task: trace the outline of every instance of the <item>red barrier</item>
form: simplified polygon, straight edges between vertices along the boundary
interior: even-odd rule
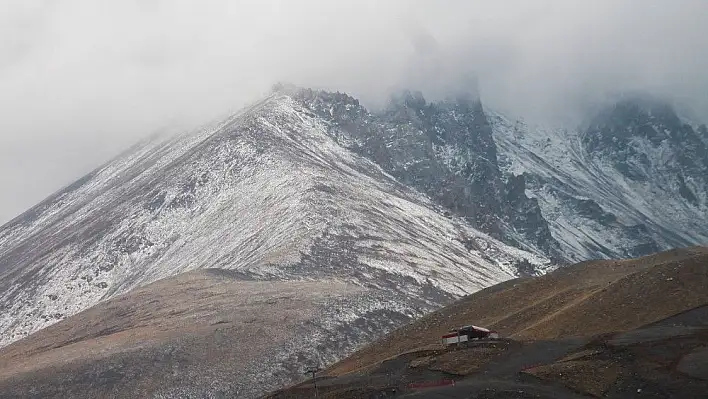
[[[436,387],[452,385],[452,386],[456,385],[454,380],[438,380],[436,381],[429,381],[418,383],[412,383],[407,386],[411,389],[416,389]]]

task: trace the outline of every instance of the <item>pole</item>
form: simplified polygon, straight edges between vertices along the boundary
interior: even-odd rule
[[[315,398],[318,398],[318,388],[316,382],[316,372],[320,371],[322,370],[318,367],[314,367],[316,368],[310,368],[306,370],[306,374],[307,374],[311,373],[315,392]]]
[[[315,377],[316,371],[314,370],[312,370],[312,375],[313,383],[315,391],[315,398],[318,398],[318,390],[316,382],[316,378]]]

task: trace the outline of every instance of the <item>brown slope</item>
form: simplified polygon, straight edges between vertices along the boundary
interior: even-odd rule
[[[705,399],[708,385],[708,304],[633,330],[596,336],[534,341],[500,340],[484,340],[434,349],[414,351],[391,358],[355,372],[336,377],[324,376],[318,378],[317,387],[309,380],[295,386],[272,393],[267,398],[279,399],[312,398],[348,399],[392,397],[466,399],[470,398],[561,399],[600,397],[611,399],[646,398],[690,398]]]
[[[358,288],[335,282],[266,282],[237,280],[224,271],[201,270],[162,280],[102,303],[29,336],[0,350],[0,398],[29,396],[87,398],[110,397],[151,397],[157,395],[168,397],[202,396],[200,389],[206,387],[210,393],[222,392],[228,396],[249,396],[278,386],[258,388],[257,378],[247,383],[244,378],[277,347],[292,340],[299,326],[315,318],[328,299],[360,292]]]
[[[590,396],[612,398],[650,397],[705,398],[708,390],[708,309],[707,304],[630,331],[597,336],[578,350],[554,361],[525,369],[521,373],[537,377],[541,383],[559,383],[573,390]]]
[[[512,280],[475,293],[397,330],[328,369],[327,374],[333,376],[341,375],[428,345],[436,345],[440,336],[453,327],[472,323],[496,329],[504,336],[525,340],[548,339],[576,336],[587,336],[615,331],[626,331],[708,303],[708,247],[695,247],[665,252],[633,260],[583,262],[537,278]]]

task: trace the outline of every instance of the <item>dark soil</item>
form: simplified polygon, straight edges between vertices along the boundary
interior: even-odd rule
[[[708,258],[707,248],[690,248],[627,261],[586,262],[534,279],[519,279],[484,290],[399,329],[322,373],[327,378],[318,383],[319,397],[338,398],[417,397],[422,398],[703,398],[708,397]],[[478,341],[460,346],[443,347],[436,342],[449,328],[467,324],[488,325],[510,338],[493,341]],[[272,394],[271,398],[298,398],[315,397],[314,385],[310,381]],[[410,383],[435,383],[451,380],[456,384],[436,387],[420,388]]]

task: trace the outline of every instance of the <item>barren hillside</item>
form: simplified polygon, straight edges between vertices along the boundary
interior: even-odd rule
[[[118,395],[133,397],[177,397],[206,391],[238,396],[272,387],[278,376],[268,375],[271,368],[279,369],[280,362],[291,363],[293,371],[300,366],[298,360],[307,361],[307,350],[315,350],[304,341],[322,321],[322,315],[334,308],[355,307],[364,291],[360,288],[333,281],[301,282],[243,281],[231,272],[205,269],[162,280],[117,297],[51,326],[0,350],[0,397],[25,397],[34,393],[42,397],[114,397]]]
[[[583,262],[536,278],[510,280],[470,295],[442,309],[402,327],[330,368],[327,374],[338,375],[429,344],[437,344],[439,337],[451,328],[472,323],[497,330],[505,337],[530,340],[562,338],[574,336],[587,336],[615,331],[626,331],[708,303],[708,247],[694,247],[665,252],[641,258],[628,260]]]
[[[319,374],[316,389],[312,380],[273,393],[270,398],[309,398],[316,393],[323,398],[377,398],[400,397],[423,398],[529,398],[542,399],[602,397],[607,398],[704,398],[708,388],[708,305],[708,248],[694,247],[626,261],[584,262],[537,278],[512,280],[475,293],[421,319],[406,325]],[[447,346],[439,344],[439,337],[450,328],[472,323],[498,329],[506,337]]]

